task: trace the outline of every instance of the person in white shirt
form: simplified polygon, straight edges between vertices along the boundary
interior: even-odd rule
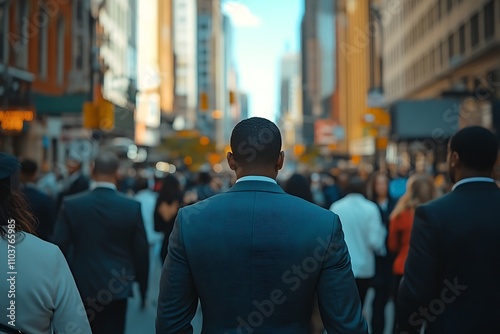
[[[386,253],[385,244],[385,239],[387,232],[382,223],[378,206],[364,197],[364,182],[358,177],[351,177],[346,191],[347,195],[343,198],[333,203],[330,209],[340,217],[342,224],[345,239],[351,259],[353,273],[355,277],[361,300],[363,303],[369,286],[369,281],[375,274],[375,254],[382,255]]]

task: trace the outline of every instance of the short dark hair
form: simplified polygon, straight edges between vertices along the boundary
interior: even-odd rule
[[[492,170],[496,162],[499,147],[495,135],[489,130],[483,127],[477,126],[472,126],[461,129],[450,139],[450,152],[457,152],[461,162],[464,166],[475,171],[483,172]]]
[[[94,174],[101,175],[112,175],[116,173],[119,167],[119,159],[115,153],[109,151],[105,151],[98,154],[94,161]]]
[[[21,163],[21,168],[20,170],[22,174],[29,175],[33,175],[37,172],[38,168],[38,167],[37,163],[33,160],[29,159],[24,159]]]
[[[282,142],[280,130],[274,123],[264,118],[257,117],[253,117],[240,121],[232,131],[230,143],[234,158],[239,163],[249,165],[272,165],[277,162],[281,151]]]
[[[349,180],[349,182],[346,189],[346,193],[349,194],[360,194],[365,195],[365,183],[360,177],[356,176],[351,176]]]

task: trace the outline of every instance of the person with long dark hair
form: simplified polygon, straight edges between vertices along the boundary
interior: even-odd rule
[[[372,305],[372,313],[371,328],[373,334],[382,334],[386,325],[385,320],[385,309],[391,295],[392,279],[392,268],[394,260],[394,255],[388,251],[385,255],[375,255],[375,275],[371,282],[371,286],[374,290],[375,294]],[[389,230],[389,216],[394,208],[396,203],[389,195],[389,178],[387,174],[379,171],[372,174],[369,183],[368,194],[368,198],[378,206],[383,224],[387,232]],[[387,237],[386,239],[386,249],[387,247]]]
[[[34,217],[21,193],[12,186],[11,177],[16,174],[19,167],[17,160],[12,156],[0,152],[0,268],[5,268],[0,274],[1,281],[0,288],[0,308],[7,311],[11,317],[4,317],[0,320],[0,332],[5,331],[1,327],[6,326],[11,330],[20,330],[27,333],[53,333],[53,329],[59,333],[67,332],[68,328],[73,328],[80,333],[91,333],[90,326],[76,285],[67,263],[61,251],[57,246],[42,240],[34,235],[36,218]]]
[[[156,231],[164,233],[164,237],[160,253],[160,258],[163,264],[168,251],[168,245],[170,233],[172,232],[177,213],[182,204],[182,191],[180,183],[176,177],[172,175],[168,175],[162,180],[162,184],[156,203],[154,213],[154,223]]]

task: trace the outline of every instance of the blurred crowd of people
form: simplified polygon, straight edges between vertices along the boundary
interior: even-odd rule
[[[70,312],[62,316],[72,321],[77,318],[79,326],[87,333],[86,313],[94,333],[123,332],[128,298],[132,292],[131,284],[127,283],[131,278],[139,283],[142,305],[157,303],[157,296],[147,294],[148,285],[157,284],[151,282],[151,273],[165,262],[169,248],[169,238],[180,209],[227,191],[238,181],[232,173],[213,173],[209,170],[193,173],[186,170],[160,176],[146,169],[137,171],[124,177],[119,175],[120,161],[113,152],[100,152],[92,167],[92,179],[82,172],[82,161],[74,157],[68,158],[66,165],[67,174],[59,179],[53,172],[40,176],[36,162],[26,158],[19,163],[15,158],[1,153],[2,167],[0,178],[2,188],[1,209],[3,221],[10,222],[9,214],[20,223],[13,230],[33,234],[58,246],[61,251],[30,236],[24,239],[32,249],[24,247],[22,251],[33,252],[33,259],[41,268],[23,268],[28,272],[58,267],[59,279],[30,292],[41,296],[25,299],[42,300],[43,306],[47,303],[80,308],[87,310],[75,318]],[[456,183],[454,187],[442,174],[431,175],[402,168],[396,174],[386,170],[377,170],[370,174],[357,170],[336,170],[332,173],[293,174],[286,179],[276,180],[285,192],[336,213],[340,219],[360,300],[363,305],[369,288],[374,290],[370,329],[373,334],[386,333],[388,329],[397,328],[396,322],[386,323],[386,307],[391,299],[397,302],[401,288],[411,243],[427,242],[425,235],[422,240],[412,241],[412,230],[416,220],[425,220],[429,217],[417,217],[419,207],[451,191],[463,183],[494,182],[489,176],[495,161],[497,147],[492,134],[481,128],[470,128],[454,138],[455,150],[450,158],[450,180]],[[483,162],[472,153],[476,146],[469,147],[468,137],[484,141],[483,146],[488,148]],[[324,333],[318,304],[313,311],[312,320],[315,333]],[[54,286],[63,287],[62,294],[54,296],[55,300],[43,301]],[[35,327],[57,326],[58,317],[49,324],[41,315]],[[36,257],[52,253],[47,263]],[[117,288],[112,284],[125,281],[123,287]],[[18,196],[12,190],[19,189],[24,196]],[[6,235],[8,229],[1,227],[0,234]],[[20,165],[18,178],[13,178],[17,173],[17,165]],[[115,272],[118,267],[124,268],[122,273]],[[279,162],[281,169],[283,158],[281,153]],[[101,290],[101,286],[108,286],[110,290]],[[63,260],[62,253],[67,260],[69,268]],[[26,290],[29,283],[22,281]],[[412,264],[417,263],[415,253]],[[421,248],[427,256],[427,248]],[[480,213],[490,210],[485,207]],[[78,299],[78,289],[82,299]]]
[[[441,174],[433,175],[420,174],[401,168],[396,175],[387,170],[377,170],[370,175],[354,170],[336,170],[332,173],[293,174],[287,179],[277,181],[287,193],[335,212],[340,216],[351,257],[353,270],[362,302],[369,288],[374,288],[375,294],[372,305],[372,334],[384,333],[384,328],[394,324],[385,324],[385,308],[391,298],[396,299],[398,286],[403,274],[405,261],[408,251],[414,212],[417,206],[449,191],[451,186]],[[185,171],[160,177],[147,170],[139,170],[132,176],[125,176],[117,180],[118,190],[141,203],[142,221],[149,246],[150,272],[161,266],[167,255],[169,236],[173,229],[178,210],[183,207],[203,200],[229,189],[237,179],[231,174],[216,174],[206,171],[195,173]],[[73,156],[66,161],[67,175],[60,178],[51,173],[40,176],[36,162],[28,159],[21,161],[20,175],[21,189],[38,222],[36,234],[43,239],[51,242],[57,216],[64,199],[68,196],[84,192],[92,188],[92,180],[82,173],[82,162]],[[321,321],[317,313],[317,332],[322,333]],[[150,296],[148,301],[155,303],[156,296]]]

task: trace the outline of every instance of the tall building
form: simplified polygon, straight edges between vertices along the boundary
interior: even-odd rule
[[[315,121],[330,118],[334,117],[332,107],[333,103],[332,101],[335,90],[336,63],[335,32],[335,1],[329,0],[306,0],[304,3],[305,10],[301,25],[302,82],[302,97],[304,121],[303,134],[305,143],[309,145],[314,143]]]
[[[221,139],[227,143],[229,141],[232,130],[241,119],[241,109],[240,102],[238,98],[238,74],[236,68],[234,53],[234,35],[233,26],[231,20],[228,16],[224,15],[223,18],[224,44],[224,67],[223,71],[225,75],[224,91],[225,91],[225,104],[223,120],[223,136]]]
[[[439,141],[444,151],[446,138],[460,126],[477,124],[489,127],[498,122],[498,104],[494,102],[500,98],[500,20],[500,0],[482,0],[474,1],[442,0],[404,1],[395,6],[388,0],[384,0],[383,9],[391,19],[384,24],[384,57],[383,78],[386,98],[391,107],[392,117],[398,121],[392,125],[393,136],[398,140],[429,139],[428,143]],[[420,101],[411,106],[406,100],[426,100],[428,107],[423,109],[415,108]],[[446,101],[450,101],[447,108],[437,107]],[[434,113],[433,121],[426,121],[433,115],[427,115],[432,109]]]
[[[240,118],[241,120],[249,118],[249,98],[247,93],[243,92],[240,91],[238,95],[238,99],[240,107]]]
[[[138,27],[137,38],[137,58],[138,80],[137,108],[135,118],[135,141],[137,145],[156,146],[160,143],[160,127],[161,117],[160,94],[160,86],[162,78],[160,71],[159,61],[160,37],[159,20],[164,14],[159,14],[159,0],[151,0],[140,4],[142,5],[138,6],[137,17]]]
[[[162,0],[158,2],[158,48],[158,60],[160,76],[160,106],[163,117],[171,120],[175,117],[174,110],[174,63],[173,40],[173,0]]]
[[[174,112],[177,116],[177,129],[194,129],[197,124],[197,107],[198,99],[197,70],[197,6],[196,1],[190,0],[173,0],[172,13],[173,23],[174,81]]]
[[[444,93],[452,91],[458,92],[463,91],[473,92],[483,88],[498,98],[500,94],[497,83],[500,82],[500,0],[458,1],[426,0],[428,1],[409,1],[402,4],[394,14],[394,19],[384,28],[384,63],[384,81],[388,103],[403,99],[421,99],[438,98]],[[389,1],[385,1],[386,10],[388,10]]]
[[[300,54],[288,53],[283,56],[281,60],[280,73],[280,118],[283,124],[280,124],[284,130],[284,142],[287,147],[290,147],[295,144],[300,144],[303,142],[302,137],[302,128],[303,124],[302,113],[302,99],[300,64]]]
[[[223,119],[228,107],[227,104],[228,96],[227,91],[227,72],[229,65],[226,55],[226,43],[227,21],[225,22],[221,7],[220,0],[197,0],[198,26],[197,34],[198,42],[198,69],[197,73],[198,85],[198,127],[202,133],[208,136],[217,142],[224,142],[224,124]]]
[[[105,99],[113,103],[115,107],[115,124],[113,134],[117,136],[125,136],[133,139],[135,131],[134,115],[136,106],[137,74],[137,0],[106,0],[103,8],[99,11],[98,37],[97,42],[100,47],[99,52],[99,58],[104,66],[102,89],[102,94]]]
[[[343,126],[342,136],[345,138],[336,149],[342,152],[348,153],[354,158],[354,162],[358,162],[362,156],[372,156],[375,152],[375,139],[366,132],[364,126],[364,118],[368,107],[367,102],[370,85],[370,45],[369,2],[362,0],[338,0],[337,5],[337,30],[336,34],[337,40],[337,66],[338,70],[337,83],[338,90],[337,99],[339,123]]]
[[[85,52],[89,48],[89,22],[90,8],[89,1],[46,1],[11,0],[0,3],[0,110],[8,110],[12,113],[3,113],[1,121],[0,149],[17,155],[28,156],[53,167],[63,159],[66,146],[69,141],[80,136],[71,130],[77,128],[81,131],[81,117],[82,105],[88,98],[90,90],[90,54]]]

